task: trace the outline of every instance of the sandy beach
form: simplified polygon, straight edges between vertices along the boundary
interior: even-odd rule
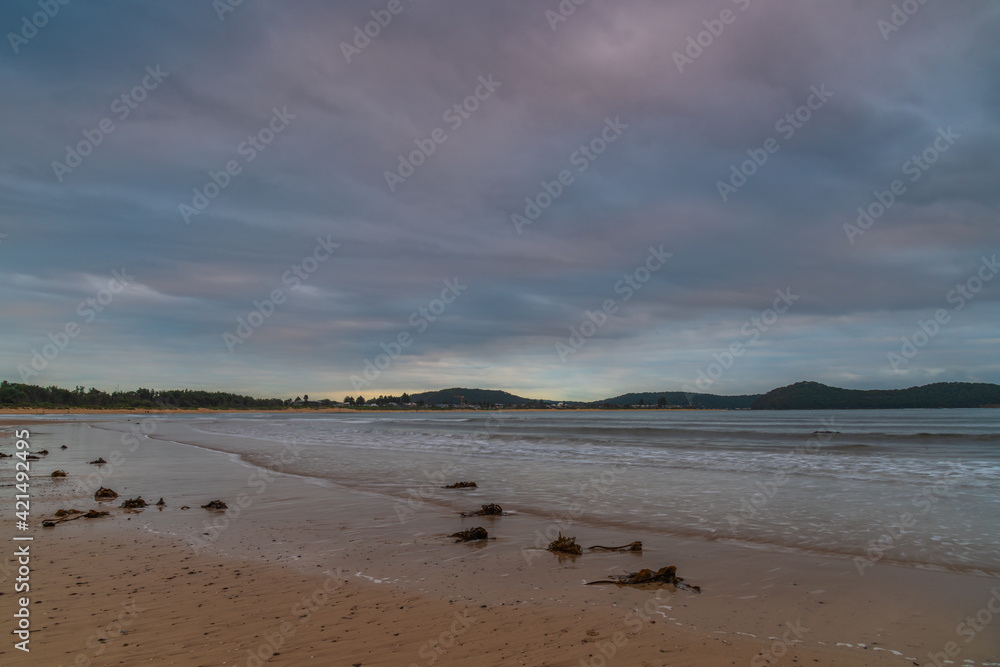
[[[686,604],[666,592],[617,590],[594,594],[601,600],[581,600],[566,595],[554,600],[496,602],[486,594],[454,600],[361,580],[350,572],[330,570],[308,574],[292,566],[199,556],[175,542],[94,528],[82,524],[60,527],[60,543],[44,547],[44,565],[39,568],[30,659],[6,646],[0,651],[4,665],[257,665],[261,664],[406,665],[560,665],[603,664],[602,655],[621,665],[740,665],[773,648],[789,663],[880,665],[905,664],[889,655],[852,655],[843,648],[803,645],[788,628],[776,627],[777,636],[790,635],[786,656],[780,642],[694,628],[668,618],[682,618]],[[523,589],[523,597],[538,597],[539,590]]]
[[[428,502],[403,524],[397,517],[399,498],[278,472],[266,475],[238,457],[162,439],[131,454],[101,481],[126,497],[141,495],[153,504],[162,495],[167,507],[130,511],[94,500],[84,479],[95,474],[87,461],[118,441],[114,434],[85,424],[33,421],[32,448],[50,450],[32,469],[30,609],[30,654],[17,650],[13,633],[0,651],[3,665],[326,665],[755,665],[778,664],[869,665],[933,665],[935,653],[957,664],[982,666],[1000,663],[1000,640],[988,624],[970,638],[956,626],[989,606],[1000,585],[995,577],[874,563],[862,577],[851,560],[759,549],[578,523],[570,528],[581,544],[623,544],[641,538],[643,553],[590,553],[562,558],[535,547],[554,527],[544,516],[516,511],[505,517],[462,518],[449,508]],[[584,586],[612,574],[676,564],[680,576],[702,588],[702,594],[665,587]],[[1,610],[10,629],[17,604],[14,586],[16,559],[3,558]],[[40,521],[68,508],[110,511],[107,517],[74,519],[43,529]],[[481,524],[496,540],[458,545],[447,534]],[[0,452],[12,453],[15,417],[1,422]],[[199,506],[218,497],[230,503],[229,513],[208,512]],[[12,461],[4,458],[4,499],[10,499]],[[55,469],[67,470],[67,479],[47,477]]]

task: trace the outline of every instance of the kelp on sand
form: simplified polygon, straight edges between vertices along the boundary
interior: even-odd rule
[[[614,584],[620,586],[630,585],[663,584],[672,585],[679,589],[700,593],[700,586],[685,584],[683,578],[676,576],[676,566],[668,566],[655,571],[648,569],[643,569],[637,572],[613,576],[612,579],[589,582],[585,585],[604,584]]]

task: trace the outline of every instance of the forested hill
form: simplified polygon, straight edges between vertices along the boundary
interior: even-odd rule
[[[711,394],[676,392],[634,392],[594,402],[598,404],[622,405],[655,405],[678,406],[718,409],[748,409],[761,395],[722,396]]]
[[[773,390],[753,401],[752,409],[759,410],[837,409],[890,409],[913,408],[974,408],[991,406],[1000,407],[1000,385],[980,383],[938,383],[898,390],[851,390],[832,387],[814,382],[801,382]]]
[[[1000,407],[1000,385],[977,383],[939,383],[899,390],[850,390],[827,386],[816,382],[801,382],[761,395],[727,396],[680,392],[637,392],[592,402],[565,402],[565,407],[687,407],[709,409],[795,410],[800,409],[867,409]],[[0,385],[0,408],[11,407],[126,409],[180,409],[273,410],[341,405],[328,399],[308,401],[299,399],[259,398],[231,393],[194,390],[160,390],[142,389],[107,393],[96,389],[45,387],[2,381]],[[554,401],[524,398],[501,390],[466,388],[452,388],[374,400],[382,407],[413,402],[421,406],[452,405],[528,407],[554,407]]]
[[[422,400],[427,405],[445,404],[450,405],[462,403],[459,397],[467,404],[476,405],[482,403],[493,405],[497,404],[506,405],[521,405],[535,403],[535,400],[517,396],[501,390],[497,390],[466,388],[452,388],[411,394],[411,401],[417,403]]]

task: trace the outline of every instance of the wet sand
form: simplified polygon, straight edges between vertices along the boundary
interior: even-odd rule
[[[851,560],[774,552],[718,543],[637,534],[582,524],[557,526],[551,519],[518,513],[500,518],[461,518],[451,509],[430,503],[414,507],[383,494],[262,471],[228,455],[167,441],[146,441],[99,481],[127,497],[166,498],[167,508],[127,512],[108,502],[109,518],[73,520],[50,529],[33,528],[31,656],[13,649],[14,637],[0,648],[0,664],[144,664],[215,665],[296,664],[429,665],[467,664],[586,665],[713,665],[742,664],[932,665],[929,655],[955,642],[955,664],[1000,664],[1000,635],[989,625],[966,642],[955,626],[987,606],[1000,581],[994,578],[877,564],[860,576]],[[52,452],[34,467],[32,524],[61,507],[97,508],[85,479],[97,469],[85,462],[121,445],[115,434],[83,424],[38,423],[31,426],[33,448]],[[611,574],[676,564],[680,576],[704,589],[702,594],[657,588],[582,585]],[[596,554],[561,558],[534,547],[560,526],[585,546],[643,540],[643,554]],[[485,543],[456,544],[446,534],[481,524],[497,539]],[[0,603],[4,619],[14,612],[13,578],[5,570]],[[230,502],[230,516],[198,507],[217,496]],[[44,477],[58,467],[71,475],[63,480]],[[2,438],[0,451],[12,452],[12,438]],[[466,495],[472,510],[484,495]],[[0,463],[9,484],[10,458]]]

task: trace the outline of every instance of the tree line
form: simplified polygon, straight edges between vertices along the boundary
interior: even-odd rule
[[[195,409],[199,408],[216,409],[279,409],[293,406],[291,399],[264,399],[224,392],[210,392],[198,390],[158,390],[142,388],[130,391],[105,392],[94,388],[87,389],[83,386],[67,389],[54,386],[46,387],[1,381],[0,386],[0,405],[17,407],[118,409],[130,408],[137,409]]]

